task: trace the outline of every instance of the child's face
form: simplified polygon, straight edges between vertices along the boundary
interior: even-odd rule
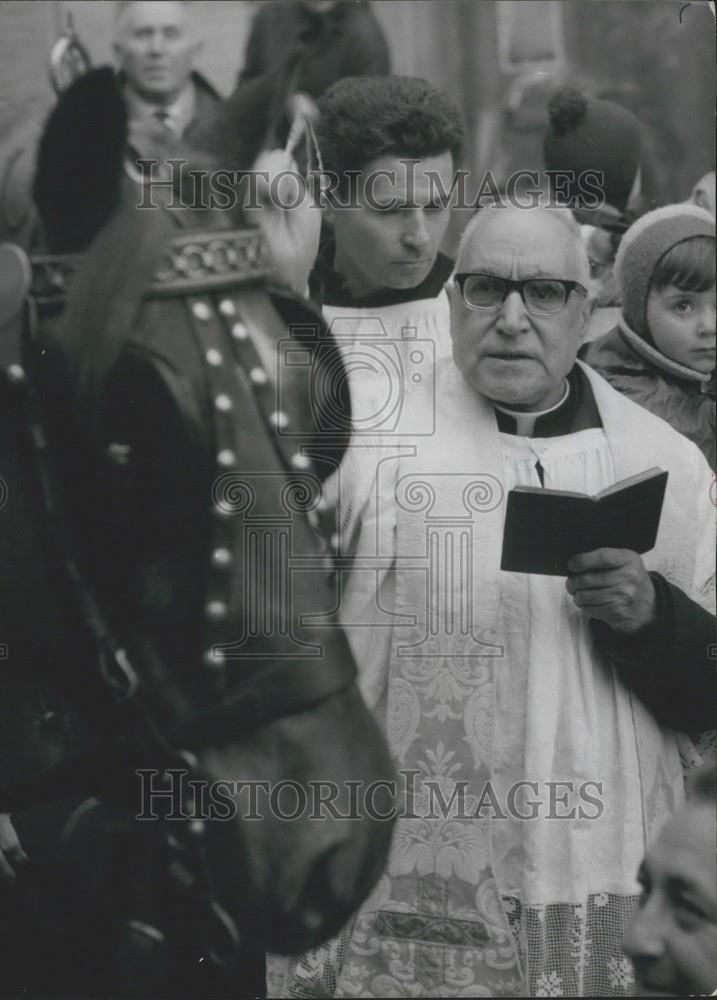
[[[715,285],[703,292],[683,291],[672,284],[662,289],[653,288],[649,294],[647,304],[647,324],[656,346],[664,355],[681,364],[705,374],[711,373],[715,367]]]

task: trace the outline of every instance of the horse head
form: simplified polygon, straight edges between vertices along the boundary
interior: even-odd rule
[[[78,628],[91,632],[91,655],[77,658],[67,682],[95,734],[96,766],[90,769],[94,794],[157,848],[179,898],[197,900],[231,946],[233,926],[267,950],[289,953],[306,949],[336,933],[371,890],[385,862],[391,835],[393,770],[383,738],[358,693],[350,649],[336,622],[341,585],[321,532],[321,479],[340,458],[341,441],[325,447],[320,409],[337,401],[318,397],[312,387],[345,382],[334,371],[341,361],[318,312],[277,281],[261,230],[210,224],[202,213],[141,212],[103,183],[89,247],[72,245],[73,257],[62,252],[62,233],[73,232],[71,206],[55,204],[52,178],[72,170],[51,118],[41,151],[35,189],[54,253],[35,258],[33,306],[25,353],[36,417],[49,443],[45,460],[65,566],[77,592]],[[53,167],[51,153],[60,145],[62,163]],[[61,98],[54,121],[67,111]]]

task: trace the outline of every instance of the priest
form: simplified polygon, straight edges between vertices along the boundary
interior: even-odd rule
[[[404,799],[388,865],[376,890],[334,948],[294,964],[287,990],[328,988],[338,996],[629,996],[633,976],[620,942],[640,895],[634,872],[657,830],[683,802],[683,767],[698,762],[714,720],[713,619],[715,514],[710,470],[697,448],[662,421],[623,397],[575,357],[590,313],[586,295],[588,264],[576,223],[567,209],[483,209],[466,229],[449,293],[453,358],[438,368],[435,435],[408,445],[396,459],[377,461],[352,568],[344,580],[342,618],[362,674],[363,691],[385,729],[403,781]],[[520,485],[592,494],[654,466],[667,470],[668,481],[655,548],[643,556],[629,549],[605,548],[574,554],[566,577],[500,571],[507,491]]]

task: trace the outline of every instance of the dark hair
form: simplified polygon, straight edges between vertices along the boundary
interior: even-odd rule
[[[321,113],[318,135],[325,170],[342,176],[348,171],[362,170],[372,160],[388,154],[409,157],[426,157],[451,152],[455,165],[460,157],[464,136],[464,124],[459,111],[447,96],[422,79],[396,76],[381,77],[347,77],[333,84],[317,103]]]
[[[653,273],[650,287],[660,290],[671,284],[682,290],[701,292],[709,289],[715,285],[715,238],[707,236],[694,236],[675,245],[660,258]]]

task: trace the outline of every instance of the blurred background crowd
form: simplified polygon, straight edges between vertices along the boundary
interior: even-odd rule
[[[642,185],[647,207],[684,200],[699,177],[714,167],[714,15],[707,3],[673,0],[583,0],[571,3],[540,0],[431,0],[381,0],[370,5],[387,46],[391,72],[424,78],[453,98],[467,122],[465,167],[475,175],[491,169],[499,184],[516,169],[541,169],[547,98],[561,85],[571,85],[589,96],[607,98],[631,110],[644,125]],[[114,3],[77,0],[7,0],[0,5],[0,177],[6,176],[7,162],[24,144],[35,119],[53,100],[47,77],[47,56],[71,13],[77,32],[97,66],[110,61]],[[253,21],[263,4],[254,0],[196,1],[196,30],[201,42],[195,67],[220,95],[229,95],[256,49],[247,48]],[[385,57],[379,52],[377,65],[359,67],[364,76],[380,68]],[[366,46],[383,44],[372,33]],[[460,226],[452,225],[448,235],[454,239]]]

